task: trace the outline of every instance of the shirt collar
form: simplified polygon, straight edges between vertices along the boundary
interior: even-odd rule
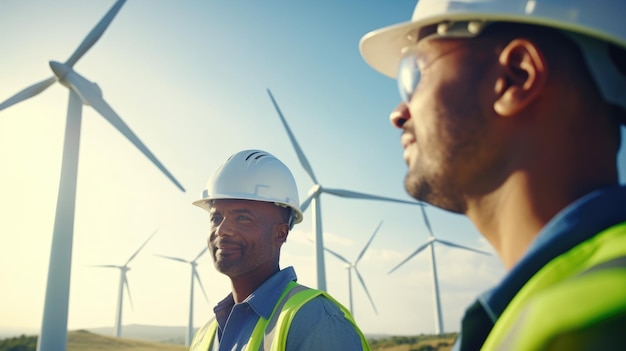
[[[521,288],[537,271],[551,260],[598,233],[616,224],[626,221],[626,212],[624,208],[626,204],[626,185],[605,188],[589,193],[568,206],[551,219],[539,233],[524,256],[519,262],[496,287],[480,295],[478,300],[494,323],[498,318],[515,295]]]
[[[288,267],[276,273],[266,281],[242,302],[248,303],[253,310],[261,317],[268,319],[272,313],[273,309],[288,283],[297,280],[297,276],[293,267]]]
[[[296,281],[297,277],[294,268],[290,266],[283,269],[272,276],[260,286],[242,302],[249,305],[255,313],[264,318],[269,319],[274,307],[288,283],[292,281]],[[232,292],[214,307],[214,312],[218,319],[226,319],[235,305]]]

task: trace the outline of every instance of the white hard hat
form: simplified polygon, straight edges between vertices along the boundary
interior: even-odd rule
[[[395,78],[402,53],[402,49],[415,43],[415,33],[425,26],[446,22],[473,21],[500,22],[514,22],[541,25],[585,35],[626,48],[626,1],[622,0],[419,0],[416,5],[410,22],[401,23],[376,30],[365,35],[360,42],[361,54],[367,63],[376,70],[387,76]]]
[[[286,165],[270,153],[260,150],[245,150],[236,153],[229,157],[210,177],[200,200],[194,201],[193,204],[209,211],[209,201],[219,199],[240,199],[269,202],[292,209],[292,218],[290,226],[302,221],[303,215],[299,207],[298,189],[294,177]]]

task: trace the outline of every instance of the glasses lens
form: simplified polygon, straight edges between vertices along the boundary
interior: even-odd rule
[[[410,52],[402,58],[398,69],[397,80],[400,96],[405,103],[409,103],[416,89],[420,79],[421,74],[417,64],[417,60],[414,54]]]

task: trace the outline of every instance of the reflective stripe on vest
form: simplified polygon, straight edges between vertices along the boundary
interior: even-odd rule
[[[482,350],[539,350],[547,346],[560,336],[593,326],[598,322],[626,314],[626,226],[625,222],[605,230],[552,260],[536,273],[520,290],[499,318],[483,346]]]
[[[287,286],[281,295],[269,319],[260,318],[243,350],[267,350],[274,351],[285,350],[287,337],[290,325],[297,312],[305,303],[318,296],[322,295],[337,305],[343,312],[345,317],[354,327],[361,339],[363,350],[369,350],[367,340],[354,321],[350,313],[346,308],[325,292],[318,290],[308,288],[292,281]],[[203,326],[196,334],[193,339],[190,349],[192,351],[206,351],[211,349],[216,335],[217,327],[217,321],[213,320]]]

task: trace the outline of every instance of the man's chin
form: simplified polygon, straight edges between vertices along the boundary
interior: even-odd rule
[[[426,193],[427,193],[426,189],[430,189],[430,187],[425,185],[423,180],[413,175],[410,169],[405,178],[404,184],[405,190],[410,196],[419,201],[427,202],[426,197],[427,199]]]

